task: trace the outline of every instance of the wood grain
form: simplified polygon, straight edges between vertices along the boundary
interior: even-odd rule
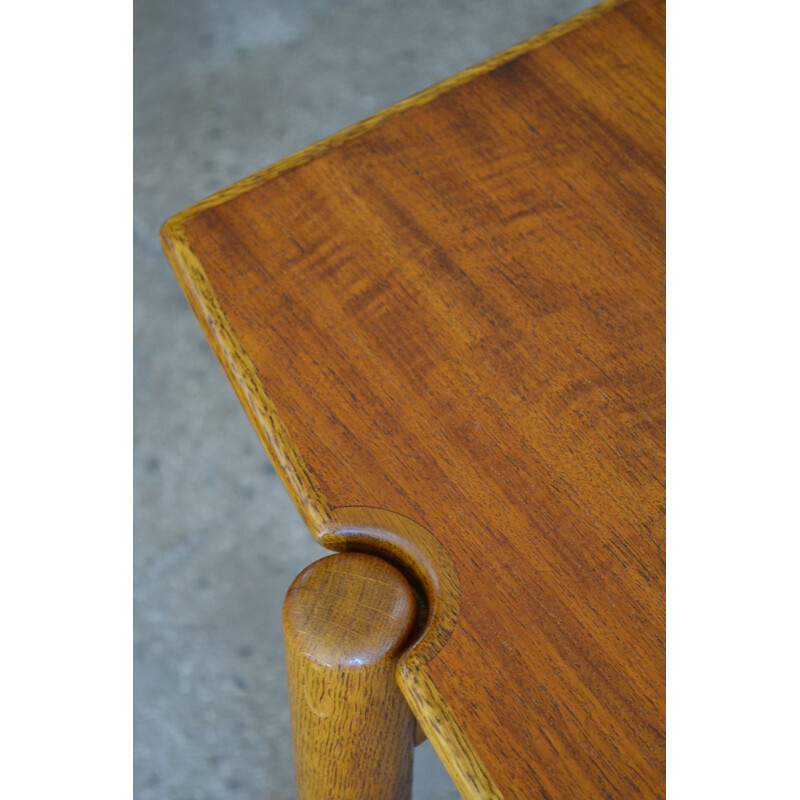
[[[464,797],[660,797],[664,789],[664,3],[654,0],[604,5],[222,192],[166,223],[162,237],[178,278],[269,453],[314,535],[326,546],[379,553],[404,570],[427,603],[429,617],[421,637],[400,660],[397,677],[408,701]]]
[[[384,560],[364,553],[341,553],[321,559],[304,570],[291,585],[284,604],[283,622],[298,795],[299,800],[410,800],[415,721],[395,681],[395,664],[416,623],[416,604],[412,590],[402,574]]]

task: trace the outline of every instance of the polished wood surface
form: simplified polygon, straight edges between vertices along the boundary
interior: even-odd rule
[[[182,286],[272,459],[313,534],[327,547],[377,552],[401,568],[427,602],[428,621],[419,639],[400,659],[397,678],[408,702],[464,797],[659,797],[664,789],[664,4],[655,0],[603,5],[201,202],[164,225],[163,241]]]
[[[384,560],[364,553],[338,553],[315,562],[296,577],[287,594],[283,611],[283,621],[298,800],[411,800],[412,758],[416,724],[395,680],[396,661],[417,623],[416,603],[411,587],[400,572]]]

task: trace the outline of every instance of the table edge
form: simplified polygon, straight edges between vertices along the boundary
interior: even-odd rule
[[[601,2],[485,59],[362,120],[314,143],[256,172],[201,200],[169,218],[161,228],[162,239],[171,236],[180,225],[205,210],[213,208],[314,159],[339,146],[368,132],[394,116],[412,108],[424,105],[445,93],[499,67],[523,54],[539,48],[590,21],[630,1],[628,0],[602,0]]]
[[[348,509],[330,507],[293,441],[292,436],[258,378],[256,368],[243,349],[214,292],[203,267],[191,249],[184,227],[190,219],[308,162],[373,129],[397,114],[422,105],[629,2],[625,0],[605,0],[440,82],[228,186],[169,218],[160,228],[161,243],[179,283],[202,328],[278,474],[313,537],[331,551],[364,550],[382,555],[408,572],[428,591],[432,585],[449,585],[452,590],[426,599],[431,608],[437,599],[439,610],[435,619],[430,617],[420,636],[402,656],[397,667],[397,682],[419,723],[462,796],[471,800],[504,797],[424,669],[445,643],[457,621],[459,586],[448,555],[438,540],[411,520],[395,522],[393,512],[362,507]],[[425,549],[424,564],[415,559],[420,551],[402,552],[410,526],[420,528],[419,541],[427,541],[425,534],[441,546]]]

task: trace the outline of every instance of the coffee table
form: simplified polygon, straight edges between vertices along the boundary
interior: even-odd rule
[[[605,3],[224,190],[167,221],[161,237],[178,279],[248,415],[311,532],[333,555],[308,568],[291,587],[283,612],[300,797],[409,797],[412,740],[426,734],[463,796],[471,798],[661,797],[664,793],[665,580],[664,511],[665,4],[656,0]]]

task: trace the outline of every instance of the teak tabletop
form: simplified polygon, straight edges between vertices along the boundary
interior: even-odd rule
[[[412,710],[464,797],[656,797],[664,795],[665,576],[664,513],[665,4],[657,0],[603,4],[215,195],[168,221],[162,239],[180,282],[273,462],[316,539],[333,550],[359,550],[383,556],[407,575],[428,608],[424,630],[400,659],[396,678]]]

